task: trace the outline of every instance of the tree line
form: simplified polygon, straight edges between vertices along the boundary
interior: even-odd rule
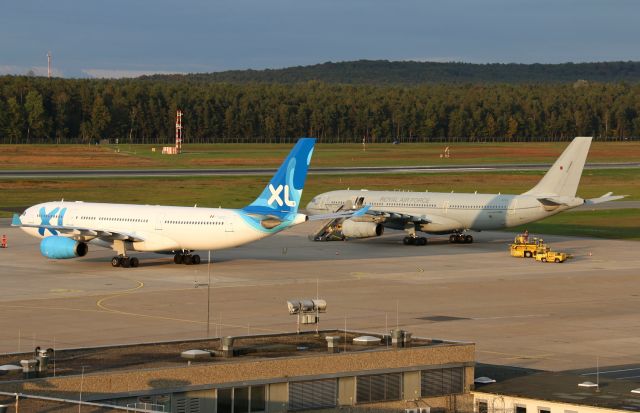
[[[495,138],[509,140],[545,138],[562,140],[582,134],[599,138],[627,139],[640,136],[640,84],[576,82],[572,84],[424,84],[416,86],[384,86],[331,84],[315,81],[293,84],[263,84],[200,83],[184,81],[53,79],[30,77],[0,76],[0,143],[92,143],[104,138],[133,143],[171,143],[174,138],[176,108],[183,109],[184,137],[186,142],[273,142],[303,136],[314,136],[325,142],[394,141],[416,141]]]
[[[541,64],[492,63],[480,64],[453,62],[431,62],[368,60],[329,62],[306,66],[300,66],[277,69],[251,70],[233,70],[210,73],[201,73],[182,75],[155,75],[142,78],[152,80],[240,83],[297,83],[315,80],[329,83],[387,85],[417,85],[427,83],[508,83],[514,84],[559,83],[572,83],[579,80],[585,80],[593,82],[640,82],[640,62],[603,62],[581,63]]]

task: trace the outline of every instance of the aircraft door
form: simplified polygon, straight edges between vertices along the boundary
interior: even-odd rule
[[[512,199],[509,205],[508,213],[509,215],[513,215],[516,213],[517,209],[517,199],[513,198],[515,199]]]
[[[364,204],[365,197],[358,197],[356,200],[355,204],[355,208],[361,208]]]
[[[61,212],[62,216],[57,223],[63,225],[69,226],[73,226],[76,224],[77,218],[78,218],[76,214],[78,213],[77,211],[67,210],[64,207]]]
[[[36,212],[34,211],[32,212],[30,212],[24,215],[24,218],[21,217],[21,220],[26,224],[36,224],[36,215],[35,217]]]
[[[234,232],[234,228],[232,219],[231,218],[233,217],[224,217],[224,226],[225,232]]]
[[[163,225],[164,217],[163,215],[160,215],[156,216],[155,226],[155,230],[160,231],[158,230],[163,230]]]

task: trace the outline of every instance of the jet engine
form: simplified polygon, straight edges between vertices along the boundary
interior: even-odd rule
[[[47,258],[56,259],[66,259],[85,256],[88,251],[88,247],[86,243],[81,242],[68,238],[60,236],[50,236],[45,238],[41,241],[40,248],[41,254]]]
[[[364,238],[380,236],[384,233],[384,227],[382,224],[373,222],[359,222],[351,220],[345,220],[342,224],[342,233],[345,237],[350,238]]]

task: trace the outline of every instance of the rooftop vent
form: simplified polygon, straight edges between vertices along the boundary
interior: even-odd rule
[[[0,365],[0,375],[12,373],[11,372],[23,371],[22,367],[15,365],[8,364],[6,365]]]
[[[381,340],[380,338],[372,336],[361,336],[353,339],[353,344],[355,345],[368,346],[376,346],[380,344]]]
[[[338,353],[339,351],[339,346],[340,336],[326,336],[325,338],[327,342],[327,346],[329,354],[330,353]]]
[[[198,360],[209,359],[212,357],[212,353],[210,351],[195,349],[191,349],[193,350],[188,350],[184,351],[181,353],[181,357],[190,361],[193,360]]]
[[[483,376],[474,379],[474,383],[479,384],[489,384],[494,383],[497,381],[495,380],[485,376]]]
[[[224,356],[227,357],[233,357],[234,353],[233,345],[234,341],[234,337],[228,336],[222,338],[222,351]]]
[[[23,375],[24,379],[29,379],[37,377],[37,370],[38,360],[34,359],[29,359],[27,360],[21,360],[20,363],[22,367]]]
[[[404,345],[404,337],[405,333],[404,330],[395,330],[395,329],[391,331],[391,338],[392,346],[395,347],[403,347]]]

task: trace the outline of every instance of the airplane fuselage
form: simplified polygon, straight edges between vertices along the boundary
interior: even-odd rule
[[[421,224],[420,230],[429,233],[448,233],[467,229],[476,231],[497,229],[521,225],[536,221],[582,204],[582,198],[575,198],[570,205],[545,206],[536,197],[527,195],[513,195],[466,193],[405,192],[395,191],[342,190],[324,193],[315,197],[307,206],[307,213],[316,214],[333,211],[344,205],[356,204],[371,205],[370,211],[424,218],[430,222]],[[393,219],[386,221],[385,226],[393,227]]]
[[[42,238],[54,235],[67,236],[99,246],[110,248],[112,243],[99,238],[102,235],[112,233],[126,233],[132,236],[127,242],[127,249],[135,251],[217,250],[234,247],[266,237],[305,220],[305,215],[297,214],[293,220],[278,222],[265,228],[262,220],[242,210],[233,209],[119,204],[72,202],[61,201],[38,204],[27,209],[21,216],[22,223],[34,225],[53,225],[84,228],[90,228],[97,234],[81,235],[70,233],[60,233],[54,229],[31,227],[22,227],[23,230],[31,235]]]

